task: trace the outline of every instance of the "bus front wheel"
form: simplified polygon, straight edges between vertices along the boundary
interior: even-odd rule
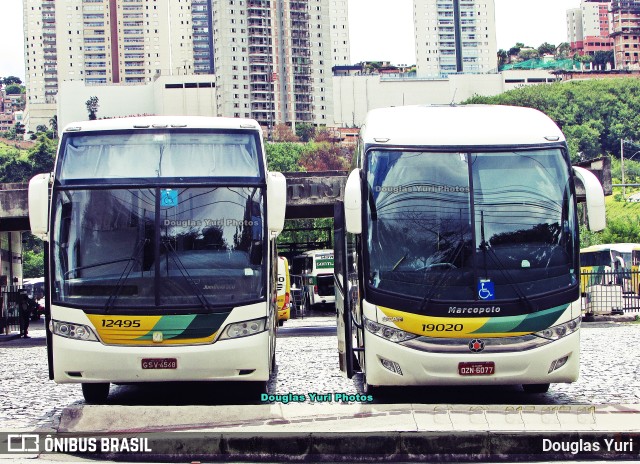
[[[108,396],[110,387],[110,383],[82,383],[82,390],[85,401],[90,404],[100,404],[105,402]]]
[[[525,393],[530,393],[534,394],[539,393],[544,393],[548,392],[550,386],[549,382],[545,384],[523,384],[522,386]]]

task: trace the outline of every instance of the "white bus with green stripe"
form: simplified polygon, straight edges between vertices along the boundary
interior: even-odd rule
[[[522,385],[527,392],[545,392],[552,383],[576,381],[579,371],[580,285],[579,244],[575,177],[586,197],[590,229],[604,229],[604,198],[601,185],[591,172],[571,166],[565,137],[553,121],[541,112],[526,107],[474,106],[416,106],[371,110],[361,130],[353,171],[348,176],[343,203],[336,205],[335,258],[336,299],[340,369],[349,377],[361,371],[366,391],[383,386],[412,385]]]
[[[274,365],[277,314],[275,304],[275,238],[283,228],[287,186],[281,173],[267,172],[261,128],[255,120],[245,119],[164,116],[87,121],[70,124],[62,132],[54,173],[35,176],[29,185],[29,212],[32,231],[45,240],[46,319],[50,378],[60,383],[81,383],[86,401],[99,403],[108,397],[110,383],[177,381],[247,381],[264,390]]]

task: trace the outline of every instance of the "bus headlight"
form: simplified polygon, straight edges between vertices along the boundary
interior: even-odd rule
[[[551,327],[535,333],[536,336],[550,340],[557,340],[577,331],[580,327],[581,317],[579,317],[568,322]]]
[[[257,319],[246,321],[229,324],[224,330],[219,339],[219,340],[240,338],[257,334],[266,330],[266,317]]]
[[[52,320],[50,327],[52,333],[66,338],[90,341],[99,341],[91,328],[85,325]]]
[[[398,329],[383,325],[377,323],[369,319],[365,319],[365,326],[366,330],[375,335],[395,343],[398,343],[412,339],[418,336]]]

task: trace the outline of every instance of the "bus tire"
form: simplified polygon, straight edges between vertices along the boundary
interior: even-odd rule
[[[82,383],[82,392],[86,403],[93,404],[101,404],[105,402],[108,397],[109,393],[110,385],[109,383]]]
[[[379,392],[380,391],[380,387],[372,385],[370,385],[367,381],[366,375],[363,371],[362,378],[362,389],[364,394],[374,394]]]
[[[268,393],[268,381],[253,381],[251,382],[247,382],[247,389],[250,395],[255,395],[259,397],[263,394]]]
[[[548,392],[550,386],[549,382],[544,384],[523,384],[522,387],[525,393],[535,394],[539,394]]]

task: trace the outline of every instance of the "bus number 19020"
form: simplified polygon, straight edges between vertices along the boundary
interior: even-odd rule
[[[463,324],[423,324],[421,329],[425,332],[459,332],[463,331]]]

